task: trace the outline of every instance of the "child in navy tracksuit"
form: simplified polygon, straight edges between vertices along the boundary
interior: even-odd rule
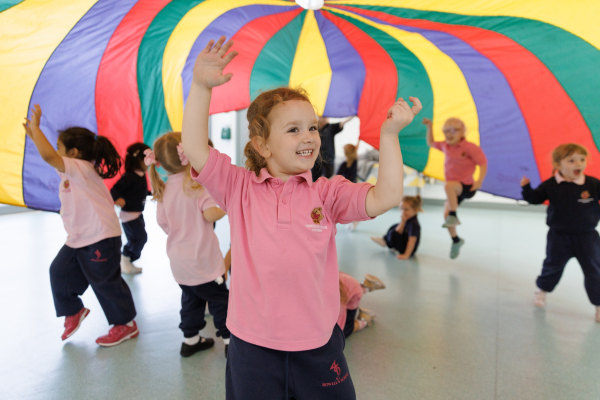
[[[587,159],[587,150],[578,144],[563,144],[556,148],[552,155],[555,172],[554,176],[541,183],[536,189],[532,189],[528,177],[523,177],[521,181],[523,199],[533,204],[541,204],[548,199],[547,222],[549,229],[547,237],[546,258],[543,263],[542,271],[535,282],[538,288],[535,294],[535,304],[539,307],[545,306],[546,293],[551,292],[558,283],[568,260],[573,257],[577,259],[583,271],[585,288],[589,299],[596,308],[596,322],[600,322],[600,238],[596,229],[600,216],[600,181],[596,178],[584,175]]]
[[[125,274],[135,274],[140,273],[142,269],[133,265],[132,262],[140,258],[142,250],[147,240],[147,236],[143,214],[146,198],[148,194],[148,187],[145,172],[148,168],[144,163],[144,153],[151,148],[143,143],[139,142],[128,146],[125,161],[125,172],[111,189],[111,194],[115,204],[121,207],[120,217],[123,230],[128,241],[122,249],[121,264],[121,272]]]

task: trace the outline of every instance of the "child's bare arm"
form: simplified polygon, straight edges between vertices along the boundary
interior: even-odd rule
[[[422,122],[426,127],[426,142],[429,147],[431,147],[432,146],[434,142],[432,126],[432,122],[429,118],[424,118]]]
[[[203,215],[205,219],[209,222],[213,222],[217,221],[225,216],[227,214],[220,208],[216,207],[212,207],[203,211]]]
[[[401,151],[398,138],[398,133],[405,127],[413,121],[415,115],[419,113],[422,108],[419,98],[414,97],[408,97],[413,104],[412,108],[407,102],[401,98],[395,102],[393,106],[389,109],[387,117],[382,125],[380,137],[379,171],[376,185],[368,192],[366,200],[366,212],[370,217],[374,217],[383,213],[396,206],[401,202],[403,193],[403,164]]]
[[[480,165],[480,170],[478,179],[476,180],[472,186],[471,191],[474,191],[480,189],[485,178],[487,173],[487,163],[485,164]]]
[[[405,252],[402,254],[397,255],[397,258],[405,260],[405,259],[409,259],[416,245],[417,240],[417,236],[410,236],[407,242],[406,249],[405,247]]]
[[[40,106],[36,104],[31,114],[31,119],[26,118],[26,122],[23,124],[26,133],[34,143],[40,155],[44,161],[56,169],[60,172],[65,172],[65,168],[63,159],[49,142],[40,128],[40,122],[42,114],[42,111]]]
[[[209,111],[212,89],[231,80],[232,74],[224,74],[223,70],[236,55],[237,51],[229,51],[233,44],[232,40],[225,43],[225,37],[221,37],[216,43],[212,39],[198,56],[195,63],[191,88],[187,99],[183,117],[182,134],[182,142],[185,153],[194,169],[199,172],[204,166],[209,156],[208,135],[208,129]]]

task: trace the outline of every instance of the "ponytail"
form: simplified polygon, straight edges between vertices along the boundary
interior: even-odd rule
[[[65,150],[78,149],[78,158],[87,161],[92,162],[97,173],[104,179],[115,177],[120,170],[122,162],[121,158],[109,139],[103,136],[97,135],[85,128],[81,127],[72,127],[59,132],[59,141],[65,146]]]
[[[153,200],[162,201],[163,196],[165,187],[165,183],[161,178],[156,168],[156,164],[151,164],[149,168],[149,173],[152,189]]]
[[[122,161],[117,151],[110,141],[105,136],[96,135],[93,148],[94,160],[94,166],[99,175],[104,179],[111,178],[117,175],[121,168]]]

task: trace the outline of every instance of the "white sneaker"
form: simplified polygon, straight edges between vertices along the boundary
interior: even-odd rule
[[[121,273],[126,274],[132,275],[134,274],[138,274],[142,272],[142,268],[137,267],[132,264],[130,257],[123,255],[122,254],[120,263],[121,269]]]
[[[539,289],[535,291],[534,298],[534,304],[538,307],[542,308],[545,306],[546,302],[546,292],[540,289]],[[598,312],[597,315],[598,317]]]

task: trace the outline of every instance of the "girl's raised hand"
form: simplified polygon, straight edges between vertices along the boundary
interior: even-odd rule
[[[409,99],[413,104],[411,107],[403,98],[399,98],[388,111],[387,117],[382,126],[381,131],[382,134],[392,134],[396,135],[405,127],[412,122],[415,116],[421,111],[422,107],[420,100],[415,97],[409,97]]]
[[[208,43],[204,50],[199,54],[195,62],[193,74],[193,82],[207,88],[212,88],[223,84],[229,81],[233,75],[232,73],[223,74],[224,69],[238,53],[235,50],[229,51],[233,44],[231,40],[225,42],[226,38],[222,35],[216,43],[212,40]]]
[[[31,111],[31,115],[29,120],[29,118],[25,118],[25,123],[23,123],[23,125],[25,129],[26,134],[30,137],[32,136],[32,127],[35,127],[39,129],[42,113],[41,108],[37,103]]]

